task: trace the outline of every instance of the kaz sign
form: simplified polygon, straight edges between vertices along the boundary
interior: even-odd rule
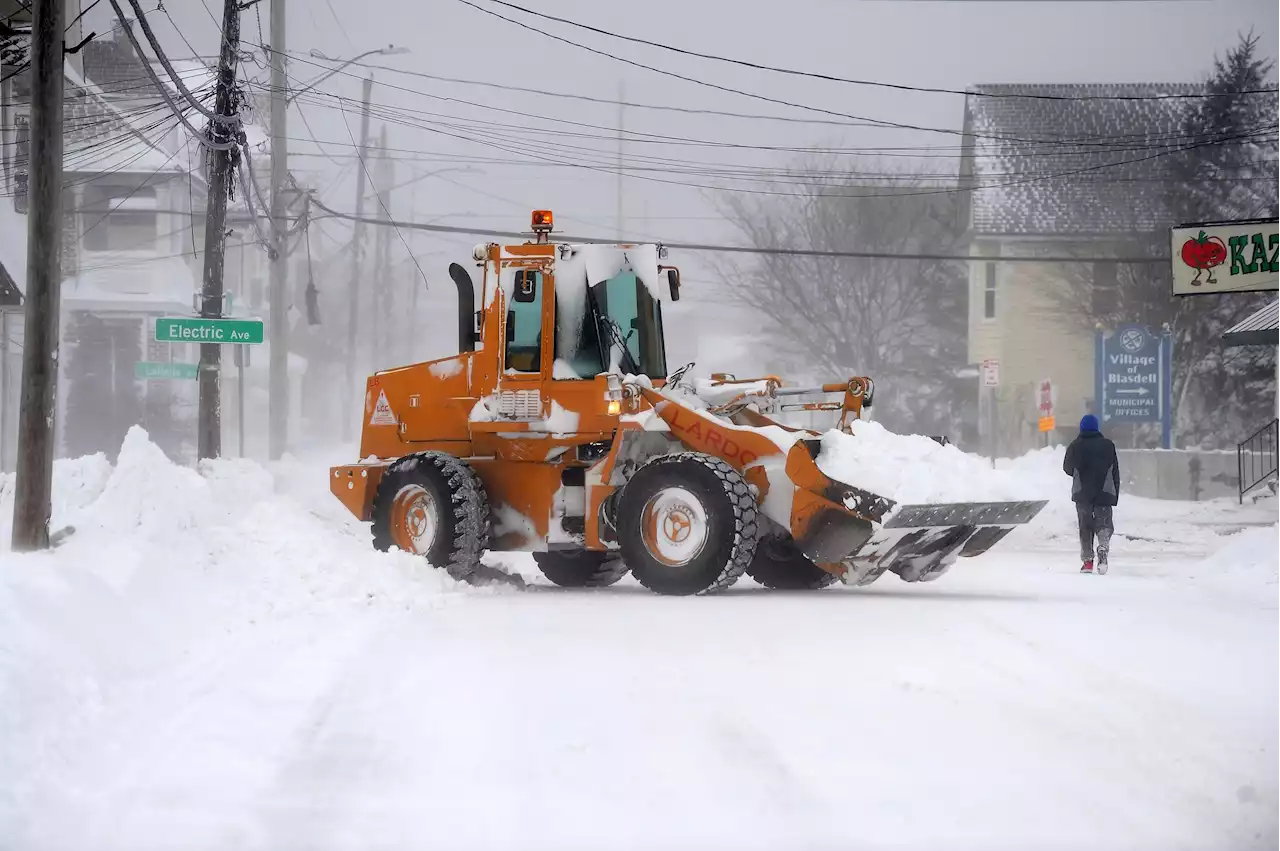
[[[1173,283],[1173,294],[1178,296],[1255,291],[1274,291],[1280,288],[1280,239],[1276,219],[1193,224],[1173,228],[1171,232],[1171,252]]]
[[[1139,325],[1126,325],[1119,328],[1109,338],[1099,334],[1096,341],[1097,352],[1096,385],[1097,413],[1103,422],[1140,424],[1162,422],[1166,436],[1165,445],[1167,449],[1170,428],[1171,351],[1169,338],[1152,335],[1147,328]]]

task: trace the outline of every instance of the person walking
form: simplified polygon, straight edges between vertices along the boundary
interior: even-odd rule
[[[1095,565],[1094,541],[1097,537],[1097,573],[1107,573],[1110,541],[1113,533],[1113,507],[1117,505],[1120,489],[1120,478],[1118,458],[1114,443],[1102,435],[1098,420],[1093,414],[1087,414],[1081,419],[1079,435],[1067,446],[1063,466],[1064,472],[1072,477],[1072,500],[1076,505],[1082,565],[1081,572],[1092,573]]]

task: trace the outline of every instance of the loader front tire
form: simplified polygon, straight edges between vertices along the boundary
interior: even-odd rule
[[[389,466],[379,482],[372,506],[373,543],[377,550],[387,551],[394,547],[426,558],[433,566],[444,569],[455,579],[470,579],[480,566],[480,560],[489,543],[490,511],[484,487],[475,472],[465,461],[442,453],[424,452],[402,457]]]
[[[601,552],[586,550],[556,550],[533,553],[533,557],[544,576],[559,587],[607,587],[617,582],[628,572],[628,568],[616,552]]]
[[[768,588],[778,590],[815,590],[827,587],[836,581],[838,577],[820,567],[804,555],[789,536],[769,535],[760,538],[755,555],[746,573],[755,581]]]
[[[647,589],[663,595],[688,595],[715,592],[732,586],[751,563],[757,542],[757,506],[747,483],[736,469],[716,457],[695,452],[657,457],[639,468],[623,488],[617,511],[620,551],[635,578]]]

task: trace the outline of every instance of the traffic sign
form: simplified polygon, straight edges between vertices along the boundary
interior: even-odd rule
[[[198,365],[189,363],[143,362],[136,362],[135,367],[135,378],[146,380],[162,379],[193,380],[197,378],[198,370]]]
[[[1038,409],[1040,417],[1051,417],[1054,413],[1054,395],[1052,381],[1049,379],[1044,379],[1039,383],[1038,400]]]
[[[982,374],[984,386],[991,387],[998,387],[1000,383],[999,362],[997,359],[988,359],[983,361],[982,366]]]
[[[1099,334],[1097,340],[1096,394],[1099,401],[1098,408],[1102,420],[1135,424],[1161,422],[1164,426],[1164,446],[1168,448],[1170,436],[1171,345],[1168,338],[1154,336],[1146,327],[1131,324],[1120,327],[1109,338]]]
[[[253,345],[264,343],[264,324],[261,320],[227,319],[195,317],[165,317],[156,319],[155,338],[158,342],[230,344]]]
[[[1056,426],[1054,414],[1054,389],[1051,379],[1044,379],[1039,382],[1038,393],[1038,428],[1040,432],[1052,431]]]

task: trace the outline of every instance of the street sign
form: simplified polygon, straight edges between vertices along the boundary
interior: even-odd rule
[[[1056,426],[1054,414],[1054,391],[1051,379],[1045,379],[1039,382],[1038,393],[1038,427],[1040,432],[1052,431]]]
[[[1275,291],[1280,288],[1280,263],[1277,256],[1280,251],[1280,233],[1276,219],[1255,220],[1183,225],[1171,229],[1171,258],[1174,295],[1179,296],[1256,291]]]
[[[165,317],[156,319],[155,338],[158,342],[230,344],[254,345],[264,343],[264,323],[260,320],[203,318],[199,317]]]
[[[198,365],[189,363],[143,362],[136,362],[135,367],[135,378],[145,380],[169,379],[182,380],[196,380],[198,372]]]
[[[1101,421],[1137,424],[1159,422],[1164,425],[1164,448],[1169,448],[1171,417],[1171,351],[1169,338],[1152,335],[1146,327],[1131,324],[1119,328],[1109,338],[1099,334],[1097,338],[1096,394]]]
[[[983,361],[982,366],[982,371],[983,385],[987,387],[998,387],[1000,383],[999,361],[995,359],[988,359]]]

